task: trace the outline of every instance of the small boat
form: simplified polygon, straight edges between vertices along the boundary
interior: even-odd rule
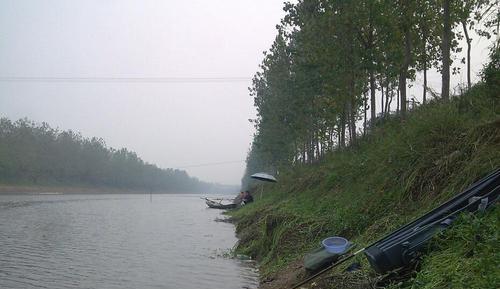
[[[219,202],[206,198],[204,198],[206,203],[209,208],[220,209],[232,209],[237,207],[239,205],[234,203],[223,204],[221,199]]]

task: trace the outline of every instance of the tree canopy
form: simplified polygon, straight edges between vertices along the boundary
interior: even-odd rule
[[[52,128],[46,123],[38,124],[27,119],[21,119],[14,122],[6,118],[0,118],[0,183],[9,184],[60,185],[113,188],[149,191],[173,192],[177,193],[211,191],[223,188],[221,186],[204,182],[189,176],[184,170],[170,169],[162,169],[152,164],[145,162],[135,153],[124,148],[116,149],[107,146],[103,139],[94,137],[88,138],[70,130],[62,131]]]
[[[322,157],[329,151],[355,144],[360,136],[366,134],[378,119],[390,114],[400,114],[402,118],[412,105],[407,96],[408,84],[415,79],[417,73],[424,73],[423,102],[428,100],[427,71],[434,68],[442,73],[442,93],[439,97],[445,100],[449,98],[450,75],[453,62],[453,55],[461,50],[458,44],[464,30],[467,44],[471,45],[468,30],[474,29],[481,35],[489,37],[498,33],[498,0],[442,0],[438,1],[416,0],[407,1],[395,0],[300,0],[295,3],[286,2],[284,8],[286,14],[277,29],[278,33],[270,49],[265,54],[259,70],[255,75],[250,90],[257,112],[257,118],[252,121],[256,131],[247,159],[246,173],[243,180],[243,187],[248,181],[248,175],[258,171],[276,172],[282,166],[314,162]],[[498,49],[498,43],[494,43],[493,49]],[[470,46],[468,59],[463,61],[470,62]],[[396,101],[396,109],[391,111]]]

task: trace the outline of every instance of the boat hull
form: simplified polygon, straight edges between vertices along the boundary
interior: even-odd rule
[[[209,208],[218,209],[232,209],[237,207],[237,204],[232,204],[234,203],[228,204],[223,204],[209,199],[205,199],[206,203]]]

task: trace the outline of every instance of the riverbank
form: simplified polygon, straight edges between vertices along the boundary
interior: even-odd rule
[[[412,111],[404,120],[394,115],[378,121],[370,133],[349,149],[332,152],[319,163],[281,170],[278,184],[265,186],[263,198],[233,213],[240,242],[236,252],[251,256],[260,262],[261,288],[288,288],[306,276],[302,267],[304,254],[319,246],[322,239],[332,235],[344,236],[361,248],[435,207],[440,203],[459,193],[475,181],[500,166],[500,119],[499,94],[494,85],[478,84],[467,93],[448,102],[435,101]],[[388,278],[375,274],[361,253],[355,260],[361,265],[361,270],[348,273],[343,270],[353,262],[330,272],[304,288],[417,288],[448,288],[449,284],[454,288],[498,288],[499,258],[498,226],[499,210],[495,208],[483,214],[462,216],[451,229],[433,239],[431,252],[423,257],[417,265],[404,274]]]

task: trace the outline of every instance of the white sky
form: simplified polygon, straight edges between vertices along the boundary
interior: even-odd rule
[[[0,0],[0,77],[245,77],[252,78],[263,58],[262,52],[270,48],[276,34],[275,26],[284,15],[282,0],[185,0],[181,1],[129,0],[45,0]],[[38,122],[45,121],[55,128],[76,130],[89,137],[95,136],[104,138],[108,145],[117,148],[125,147],[138,153],[141,158],[162,167],[184,168],[189,174],[203,180],[231,184],[239,184],[244,171],[244,161],[255,129],[247,120],[255,117],[252,98],[248,94],[250,80],[242,82],[218,83],[50,83],[0,82],[0,115],[14,119],[26,117]],[[478,72],[487,55],[485,40],[479,44],[476,40],[473,58],[474,75]],[[428,83],[439,91],[440,74],[434,73]],[[459,81],[465,81],[465,70],[454,78],[454,86]],[[419,88],[413,88],[408,94],[421,98]],[[233,162],[227,164],[193,167],[198,164]]]
[[[50,1],[0,0],[0,76],[85,77],[246,77],[250,79],[257,70],[263,56],[262,52],[270,47],[276,34],[275,27],[283,16],[282,1],[260,0],[213,0],[155,1],[151,0],[81,1],[54,0]],[[146,161],[165,167],[181,167],[201,164],[237,161],[229,164],[185,168],[189,174],[204,180],[239,185],[244,169],[244,162],[254,130],[248,119],[256,117],[252,98],[248,94],[249,81],[218,83],[0,83],[0,115],[15,119],[27,117],[38,122],[46,121],[54,127],[79,131],[84,135],[103,137],[112,148],[125,147],[136,152]]]

